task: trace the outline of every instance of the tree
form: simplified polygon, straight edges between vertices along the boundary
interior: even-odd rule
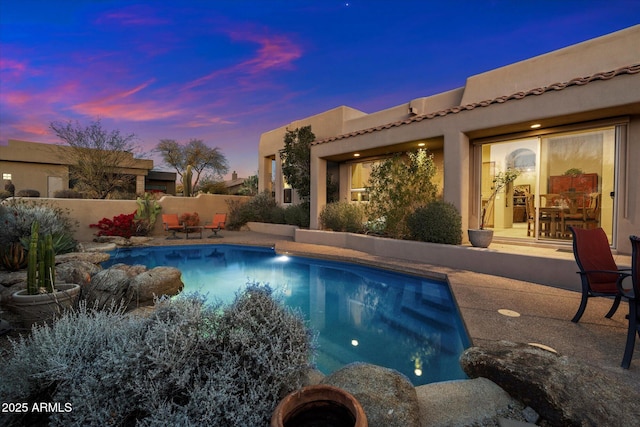
[[[284,176],[287,181],[296,191],[298,195],[303,202],[309,202],[311,185],[310,174],[310,155],[311,143],[315,140],[315,136],[311,130],[311,125],[293,130],[287,130],[284,140],[285,148],[279,152],[283,163],[282,170]]]
[[[408,152],[406,156],[397,155],[373,166],[366,189],[369,195],[369,203],[364,207],[370,221],[374,221],[384,218],[386,223],[385,232],[392,237],[403,238],[409,235],[406,219],[418,206],[424,206],[435,199],[437,192],[437,185],[432,182],[436,172],[436,168],[432,155],[427,150],[421,149],[416,152]]]
[[[242,186],[238,192],[241,195],[254,196],[258,194],[258,175],[252,175],[244,180]]]
[[[202,140],[196,139],[192,139],[184,145],[182,145],[176,141],[171,139],[162,139],[156,147],[156,151],[160,153],[165,163],[174,168],[183,181],[188,166],[191,165],[195,179],[192,184],[192,188],[196,191],[202,174],[206,171],[210,171],[210,176],[221,179],[223,175],[228,172],[228,165],[227,160],[218,147],[212,148],[206,145]]]
[[[77,122],[51,122],[50,127],[58,137],[71,148],[67,151],[69,157],[67,161],[74,166],[70,168],[70,179],[77,186],[87,188],[94,192],[97,198],[105,199],[115,190],[129,187],[135,181],[135,175],[126,174],[126,169],[134,165],[133,151],[136,138],[135,134],[122,135],[119,130],[108,131],[102,127],[99,119],[84,127]]]

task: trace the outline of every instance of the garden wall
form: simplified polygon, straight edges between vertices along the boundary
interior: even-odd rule
[[[74,234],[75,239],[81,242],[91,241],[98,230],[88,226],[106,217],[110,219],[121,214],[128,214],[137,210],[138,206],[135,200],[110,200],[86,199],[38,198],[28,199],[36,203],[45,203],[65,210],[73,220],[77,221],[79,225]],[[211,222],[215,213],[228,213],[227,200],[242,200],[251,198],[247,196],[238,196],[201,194],[195,197],[190,198],[171,196],[164,196],[158,201],[162,208],[150,236],[161,236],[165,234],[163,230],[161,213],[176,213],[180,215],[187,212],[191,213],[198,212],[201,223]]]
[[[355,250],[373,255],[432,264],[449,268],[471,271],[553,286],[569,290],[580,291],[581,285],[575,261],[570,253],[555,258],[527,253],[524,247],[521,253],[516,253],[458,245],[450,245],[385,238],[351,233],[298,229],[295,233],[295,242],[338,247]]]

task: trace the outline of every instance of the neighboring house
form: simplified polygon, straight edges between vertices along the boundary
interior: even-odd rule
[[[339,182],[340,199],[366,204],[366,184],[369,170],[374,163],[393,154],[425,147],[433,154],[439,169],[438,180],[444,199],[454,204],[462,214],[463,229],[478,227],[483,204],[490,193],[494,175],[511,167],[522,171],[513,186],[499,196],[488,220],[496,236],[522,242],[541,241],[554,243],[568,239],[564,217],[554,216],[566,194],[584,194],[573,211],[591,215],[590,221],[576,218],[576,226],[604,227],[613,247],[621,253],[630,253],[629,234],[640,234],[640,195],[636,170],[640,162],[640,29],[639,25],[627,29],[490,71],[469,77],[464,87],[427,97],[417,98],[405,104],[369,114],[344,106],[296,121],[261,135],[259,149],[260,191],[271,190],[280,204],[297,203],[283,178],[279,155],[286,130],[311,125],[316,138],[311,147],[311,229],[319,228],[318,217],[326,203],[327,174]],[[528,194],[532,200],[531,209],[525,203]]]
[[[232,179],[224,181],[224,184],[228,194],[240,194],[240,191],[243,187],[246,178],[238,178],[237,172],[233,171],[232,175]]]
[[[32,189],[40,192],[41,197],[54,197],[55,191],[69,189],[69,178],[70,158],[68,146],[14,140],[10,139],[7,146],[0,146],[0,172],[4,181],[11,180],[15,187],[16,192],[26,189]],[[141,159],[134,159],[132,153],[129,166],[120,170],[121,173],[135,176],[135,190],[136,194],[144,193],[148,185],[166,187],[168,194],[175,194],[175,173],[167,175],[157,175],[153,170],[153,160]],[[150,173],[154,180],[148,183],[144,182]]]
[[[177,174],[174,172],[169,172],[150,170],[145,178],[145,191],[151,193],[162,193],[170,195],[176,195],[176,182]]]

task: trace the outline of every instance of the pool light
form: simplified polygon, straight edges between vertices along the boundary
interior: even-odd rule
[[[351,341],[351,345],[355,347],[357,347],[359,345],[359,341],[356,339],[352,339]]]

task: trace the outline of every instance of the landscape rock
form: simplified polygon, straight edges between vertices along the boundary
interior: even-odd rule
[[[73,252],[64,254],[56,255],[55,260],[57,264],[67,263],[73,261],[81,261],[90,263],[95,264],[99,264],[106,261],[110,260],[110,255],[106,253],[102,252]]]
[[[469,380],[462,380],[442,382],[424,385],[416,387],[416,391],[421,413],[421,425],[432,427],[446,427],[476,425],[482,422],[488,422],[501,416],[507,416],[512,419],[515,414],[519,414],[518,419],[524,420],[524,405],[514,399],[495,383],[485,378],[477,378]]]
[[[499,341],[480,347],[473,347],[466,350],[461,357],[460,362],[464,371],[472,378],[481,377],[487,378],[494,382],[516,399],[532,408],[546,421],[552,425],[565,426],[602,426],[615,425],[626,426],[637,425],[640,415],[640,402],[637,391],[626,385],[614,381],[594,367],[585,364],[534,346],[504,341]]]
[[[131,277],[125,270],[112,267],[101,271],[95,274],[91,279],[91,284],[88,290],[86,297],[88,307],[95,307],[99,309],[108,308],[111,306],[118,306],[121,304],[128,304],[129,300],[125,300],[129,286]]]
[[[352,363],[336,371],[322,380],[322,384],[328,384],[345,390],[352,394],[359,402],[366,413],[369,427],[420,427],[420,410],[415,388],[405,376],[394,370],[374,365],[362,363]]]
[[[133,236],[129,238],[118,236],[100,236],[93,239],[95,243],[109,243],[114,244],[121,247],[138,246],[142,246],[149,242],[153,238],[142,236]]]
[[[173,296],[178,294],[183,289],[184,285],[181,279],[181,271],[173,267],[156,267],[150,270],[141,272],[131,279],[127,294],[127,300],[131,302],[132,306],[136,307],[148,305],[153,305],[155,298],[162,296]]]
[[[56,265],[56,280],[65,283],[75,283],[80,285],[84,290],[89,286],[92,276],[102,270],[102,268],[94,263],[89,261],[77,259],[73,259],[73,260]]]

